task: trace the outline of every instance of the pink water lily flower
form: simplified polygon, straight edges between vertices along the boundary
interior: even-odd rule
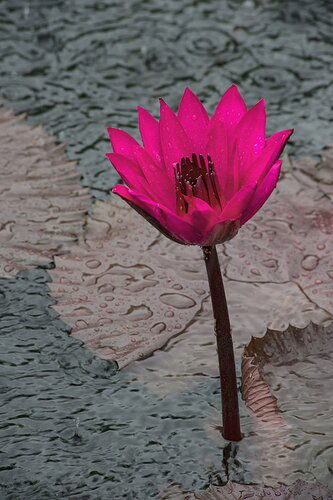
[[[170,239],[182,244],[206,246],[222,243],[236,235],[238,229],[260,209],[276,186],[282,163],[279,157],[293,130],[289,129],[277,133],[266,139],[265,130],[266,121],[265,104],[263,99],[248,110],[236,86],[232,85],[222,97],[211,118],[198,98],[188,87],[183,94],[177,114],[161,99],[160,104],[160,118],[158,122],[146,109],[138,107],[139,125],[143,146],[124,131],[114,128],[108,130],[114,153],[106,153],[125,185],[116,185],[112,191],[121,197]]]

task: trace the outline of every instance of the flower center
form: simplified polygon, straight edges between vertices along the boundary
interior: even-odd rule
[[[176,200],[176,206],[178,214],[186,214],[189,210],[189,202],[193,196],[200,198],[209,204],[213,208],[221,208],[221,204],[218,183],[213,162],[208,154],[206,160],[203,155],[197,155],[193,152],[191,159],[188,157],[183,157],[180,162],[175,165],[174,174],[175,172]],[[184,195],[189,198],[185,199]]]

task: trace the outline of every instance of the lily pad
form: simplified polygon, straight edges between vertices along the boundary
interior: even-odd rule
[[[62,319],[73,328],[71,334],[81,340],[102,358],[116,360],[120,368],[133,361],[145,358],[156,350],[161,348],[173,337],[181,333],[192,320],[201,307],[202,301],[208,294],[200,249],[193,247],[184,247],[167,239],[116,196],[111,196],[110,201],[95,203],[93,215],[88,219],[85,236],[81,238],[80,247],[72,250],[70,254],[55,257],[56,268],[50,271],[53,282],[49,284],[52,294],[57,300],[55,308],[61,315]]]
[[[33,267],[49,265],[54,255],[64,252],[77,241],[78,236],[83,230],[85,215],[90,203],[90,197],[87,191],[80,186],[80,176],[75,167],[75,163],[66,158],[63,145],[57,145],[54,139],[46,134],[41,127],[32,127],[25,122],[23,115],[16,116],[4,107],[0,107],[0,141],[1,147],[0,170],[0,276],[6,277],[13,276],[19,271]]]
[[[260,212],[249,222],[245,224],[237,236],[231,242],[226,244],[226,252],[230,259],[227,265],[227,276],[231,279],[244,282],[261,283],[267,282],[278,283],[292,282],[296,283],[310,300],[333,315],[333,266],[332,259],[333,237],[333,206],[328,196],[319,188],[305,185],[288,173],[278,184],[277,188]]]
[[[201,306],[202,299],[208,296],[208,286],[201,250],[197,247],[180,245],[171,241],[163,236],[122,201],[111,195],[109,202],[97,202],[87,223],[85,236],[80,239],[79,248],[72,251],[70,255],[55,258],[56,269],[51,272],[54,281],[50,288],[58,303],[56,308],[72,329],[72,335],[78,337],[101,357],[117,360],[120,366],[124,366],[132,361],[145,358],[165,345],[168,340],[182,332],[192,320]],[[304,299],[301,307],[291,307],[295,314],[320,320],[324,313],[329,318],[333,313],[331,302],[329,247],[332,237],[330,225],[329,201],[321,190],[294,177],[301,172],[292,166],[293,174],[288,173],[280,183],[280,191],[272,202],[280,207],[273,216],[271,208],[265,208],[239,231],[238,235],[227,245],[218,245],[221,267],[229,279],[229,289],[234,282],[241,287],[259,286],[259,288],[280,287],[284,299],[273,323],[279,325],[278,317],[284,318],[289,307],[288,300],[295,300],[295,290]],[[309,258],[305,259],[305,269],[296,276],[294,270],[303,263],[299,253],[294,253],[295,245],[301,245],[305,238],[307,247],[315,245],[318,256],[313,271],[309,268],[315,263]],[[273,237],[280,238],[281,253],[277,258]],[[311,208],[305,210],[294,193],[306,199]],[[171,303],[176,294],[184,303],[184,307],[178,307]],[[237,331],[237,311],[230,317]],[[242,334],[244,344],[248,338],[245,329]],[[316,302],[312,298],[316,296],[321,299]],[[247,298],[246,303],[245,314],[248,307]],[[313,206],[313,200],[319,201]]]
[[[327,145],[322,151],[319,158],[311,157],[304,157],[301,159],[293,162],[294,170],[296,167],[296,177],[307,185],[314,185],[322,190],[333,202],[333,145]],[[294,174],[295,176],[295,169]]]
[[[285,500],[332,500],[332,493],[324,486],[317,482],[311,483],[300,480],[298,480],[290,486],[269,487],[265,487],[258,485],[245,485],[229,482],[224,486],[210,486],[206,491],[183,496],[183,500],[243,500],[247,499],[264,500],[270,500],[274,499]]]
[[[247,405],[262,421],[280,425],[283,421],[277,399],[272,393],[265,379],[263,369],[281,366],[291,367],[297,362],[306,360],[311,356],[326,356],[333,352],[333,322],[327,327],[310,323],[307,327],[300,329],[290,325],[285,331],[268,330],[262,338],[253,337],[244,350],[242,360],[242,394]]]

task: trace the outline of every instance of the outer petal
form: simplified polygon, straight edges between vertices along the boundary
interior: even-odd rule
[[[282,164],[282,160],[279,160],[273,165],[268,173],[260,185],[258,185],[257,189],[243,216],[241,220],[241,225],[242,225],[254,216],[257,212],[263,205],[271,194],[276,186],[279,176]]]
[[[182,157],[190,157],[193,152],[192,147],[185,132],[176,115],[162,99],[160,99],[161,108],[160,115],[160,138],[164,161],[169,176],[174,182],[174,165],[180,161]]]
[[[141,148],[136,151],[135,155],[136,161],[140,168],[144,177],[147,181],[148,186],[148,191],[151,195],[153,199],[156,199],[173,210],[176,206],[176,194],[173,181],[171,182],[165,170],[161,165],[157,165],[149,154],[142,148]]]
[[[234,221],[224,221],[216,223],[212,228],[205,241],[202,245],[213,245],[223,243],[231,239],[236,235],[240,227],[240,223],[239,219]]]
[[[150,154],[157,164],[161,164],[161,151],[159,131],[159,123],[148,111],[141,107],[138,107],[138,115],[139,127],[144,147],[149,154]]]
[[[193,145],[193,152],[200,152],[204,149],[207,139],[207,131],[209,120],[208,113],[199,99],[189,88],[186,88],[180,103],[178,113],[178,118],[190,141]]]
[[[138,164],[128,158],[117,153],[107,153],[106,155],[120,176],[130,189],[149,195],[150,187],[145,178],[142,174],[141,170]]]
[[[217,120],[209,124],[207,143],[205,150],[206,154],[210,155],[213,162],[219,185],[223,195],[227,188],[226,188],[232,181],[232,173],[229,167],[228,146],[227,133],[224,124]]]
[[[268,172],[271,167],[279,157],[294,129],[289,129],[287,130],[281,131],[273,135],[268,139],[266,141],[265,147],[253,165],[247,167],[246,171],[241,173],[241,184],[247,184],[250,182],[261,182]]]
[[[247,110],[246,105],[238,90],[237,86],[233,84],[227,90],[222,97],[212,117],[213,122],[217,119],[223,122],[227,130],[230,131],[234,130],[235,126],[239,123],[240,119],[244,116]]]
[[[122,130],[114,128],[107,128],[110,139],[114,152],[122,155],[133,160],[134,158],[134,153],[136,149],[141,147],[137,141],[127,133]]]
[[[235,220],[240,219],[244,212],[247,211],[247,208],[255,192],[257,185],[253,183],[243,187],[232,197],[224,208],[220,217],[219,218],[220,222],[228,220]]]
[[[163,234],[169,238],[180,243],[198,245],[202,240],[202,233],[185,220],[164,206],[155,202],[143,195],[130,190],[126,186],[120,185],[116,185],[112,190],[112,192],[122,197],[131,206]]]
[[[262,99],[245,114],[235,129],[235,133],[237,145],[240,157],[240,167],[241,171],[246,170],[262,151],[265,145],[265,138],[266,116],[264,99]]]

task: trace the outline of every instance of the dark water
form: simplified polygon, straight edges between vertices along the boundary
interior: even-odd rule
[[[138,104],[148,107],[152,113],[158,112],[158,97],[163,96],[171,106],[176,107],[185,86],[190,84],[212,112],[220,96],[232,82],[238,84],[248,103],[253,104],[263,96],[267,99],[269,132],[285,128],[296,127],[290,152],[316,154],[322,146],[332,142],[333,63],[332,46],[333,3],[326,0],[281,1],[259,0],[232,1],[220,0],[114,0],[104,1],[82,0],[0,0],[0,83],[3,95],[17,111],[27,112],[31,122],[41,123],[68,145],[69,156],[79,160],[85,186],[91,187],[95,196],[100,197],[115,183],[116,176],[110,172],[104,153],[110,149],[106,131],[106,125],[124,128],[137,136],[136,108]]]
[[[98,359],[68,336],[69,329],[49,306],[46,271],[37,270],[20,274],[16,279],[0,279],[1,396],[0,451],[0,497],[7,499],[77,498],[82,499],[153,499],[173,482],[189,490],[204,488],[230,479],[241,482],[289,483],[298,478],[321,481],[332,486],[332,435],[325,425],[331,416],[332,401],[324,400],[320,417],[306,413],[308,425],[297,426],[302,415],[290,416],[291,430],[264,429],[242,408],[242,424],[246,439],[231,448],[214,428],[219,422],[219,392],[210,311],[203,311],[194,327],[152,358],[116,374],[113,364]],[[326,1],[178,1],[117,1],[1,0],[0,5],[0,82],[3,96],[17,112],[27,112],[30,123],[41,123],[67,145],[69,157],[78,159],[83,185],[90,186],[93,196],[104,197],[116,180],[103,155],[109,148],[105,130],[106,125],[120,126],[137,136],[135,108],[139,104],[157,113],[157,97],[164,96],[170,105],[176,106],[185,86],[189,84],[200,95],[211,112],[227,85],[235,81],[250,105],[263,96],[268,100],[268,132],[294,126],[296,131],[289,149],[292,154],[317,154],[322,146],[332,141],[333,63],[333,3]],[[268,284],[262,292],[253,283],[234,291],[230,283],[230,301],[245,322],[238,326],[239,347],[249,335],[264,331],[267,321],[272,321],[276,284]],[[325,312],[299,300],[295,285],[295,294],[286,304],[288,320],[310,318],[323,322],[329,320]],[[332,382],[327,365],[322,367],[323,388],[318,380],[309,396],[310,402],[329,388]],[[287,412],[293,395],[283,388],[288,395],[284,404]],[[273,316],[276,327],[286,327],[280,322]]]
[[[48,306],[51,301],[46,299],[48,278],[45,271],[38,270],[20,275],[16,280],[1,280],[1,318],[0,325],[2,349],[1,360],[1,457],[0,478],[1,498],[80,498],[149,498],[155,496],[158,490],[177,480],[189,487],[207,484],[211,476],[226,480],[226,469],[221,464],[223,458],[222,439],[215,443],[208,439],[202,424],[216,399],[218,403],[218,387],[214,378],[202,379],[194,393],[168,396],[156,395],[134,374],[123,372],[115,375],[115,367],[112,363],[95,358],[76,341],[67,337],[68,329]],[[199,459],[205,457],[208,463],[204,468]]]

